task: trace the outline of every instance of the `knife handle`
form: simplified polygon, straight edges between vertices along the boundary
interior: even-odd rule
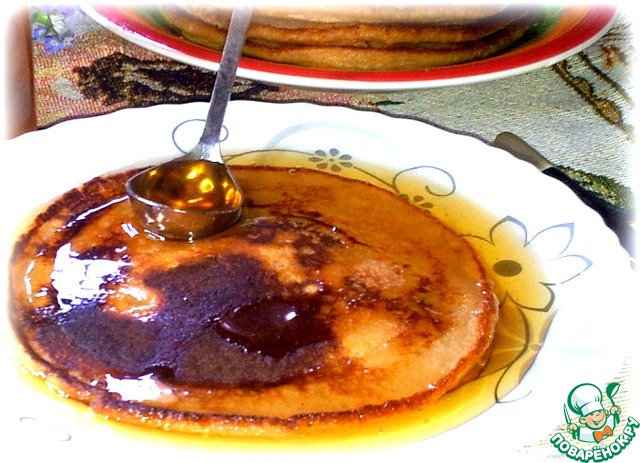
[[[542,171],[547,175],[560,181],[570,188],[585,204],[593,209],[600,214],[606,225],[612,229],[617,235],[622,245],[629,253],[631,257],[636,257],[636,232],[630,224],[633,219],[631,215],[619,209],[610,203],[584,188],[576,181],[556,167],[550,167]]]

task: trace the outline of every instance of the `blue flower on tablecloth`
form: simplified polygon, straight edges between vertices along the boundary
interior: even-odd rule
[[[47,54],[56,52],[70,45],[73,41],[73,37],[65,37],[61,40],[55,37],[47,37],[43,40],[45,52]]]
[[[42,44],[45,54],[51,54],[59,51],[71,45],[76,35],[70,26],[70,20],[75,16],[76,10],[72,7],[63,5],[61,6],[43,6],[32,9],[31,19],[32,31],[32,37],[36,43]]]
[[[48,33],[48,28],[43,25],[44,24],[35,23],[32,27],[32,38],[37,41],[45,39]]]
[[[539,311],[548,311],[553,304],[555,296],[553,286],[565,283],[577,277],[591,266],[591,261],[584,256],[568,252],[573,239],[574,229],[572,223],[557,224],[547,227],[530,238],[526,225],[513,217],[508,216],[493,225],[489,231],[488,237],[478,236],[466,236],[481,256],[493,256],[491,262],[485,262],[493,280],[497,282],[502,294],[498,295],[501,300],[510,299],[519,307]],[[538,291],[531,291],[529,282],[537,283]]]

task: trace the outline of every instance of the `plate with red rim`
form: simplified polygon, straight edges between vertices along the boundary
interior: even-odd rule
[[[546,12],[539,26],[535,26],[532,35],[516,47],[496,56],[468,63],[427,69],[400,71],[355,71],[320,69],[271,62],[245,57],[240,62],[237,76],[269,83],[311,88],[363,91],[405,90],[449,86],[486,81],[520,74],[556,63],[586,48],[607,32],[616,18],[615,5],[595,5],[545,6]],[[220,57],[219,52],[187,41],[171,32],[154,20],[148,6],[94,5],[83,7],[86,13],[107,29],[136,44],[165,56],[184,63],[212,70],[217,70]]]

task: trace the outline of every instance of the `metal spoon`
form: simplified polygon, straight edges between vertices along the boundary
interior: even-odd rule
[[[146,227],[152,232],[169,239],[193,240],[219,232],[233,225],[241,215],[244,194],[222,159],[220,147],[220,136],[223,121],[253,9],[247,5],[234,8],[213,90],[204,130],[198,144],[188,153],[174,160],[145,170],[132,177],[126,184],[126,190],[135,213]]]

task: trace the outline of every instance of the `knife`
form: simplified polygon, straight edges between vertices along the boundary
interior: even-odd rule
[[[530,163],[543,173],[561,182],[570,188],[586,205],[594,210],[600,215],[607,226],[615,232],[621,244],[629,254],[634,268],[636,259],[636,239],[637,233],[631,224],[636,215],[621,210],[582,186],[576,181],[563,172],[536,150],[519,137],[511,132],[503,132],[497,135],[493,145],[506,151],[519,159]]]

